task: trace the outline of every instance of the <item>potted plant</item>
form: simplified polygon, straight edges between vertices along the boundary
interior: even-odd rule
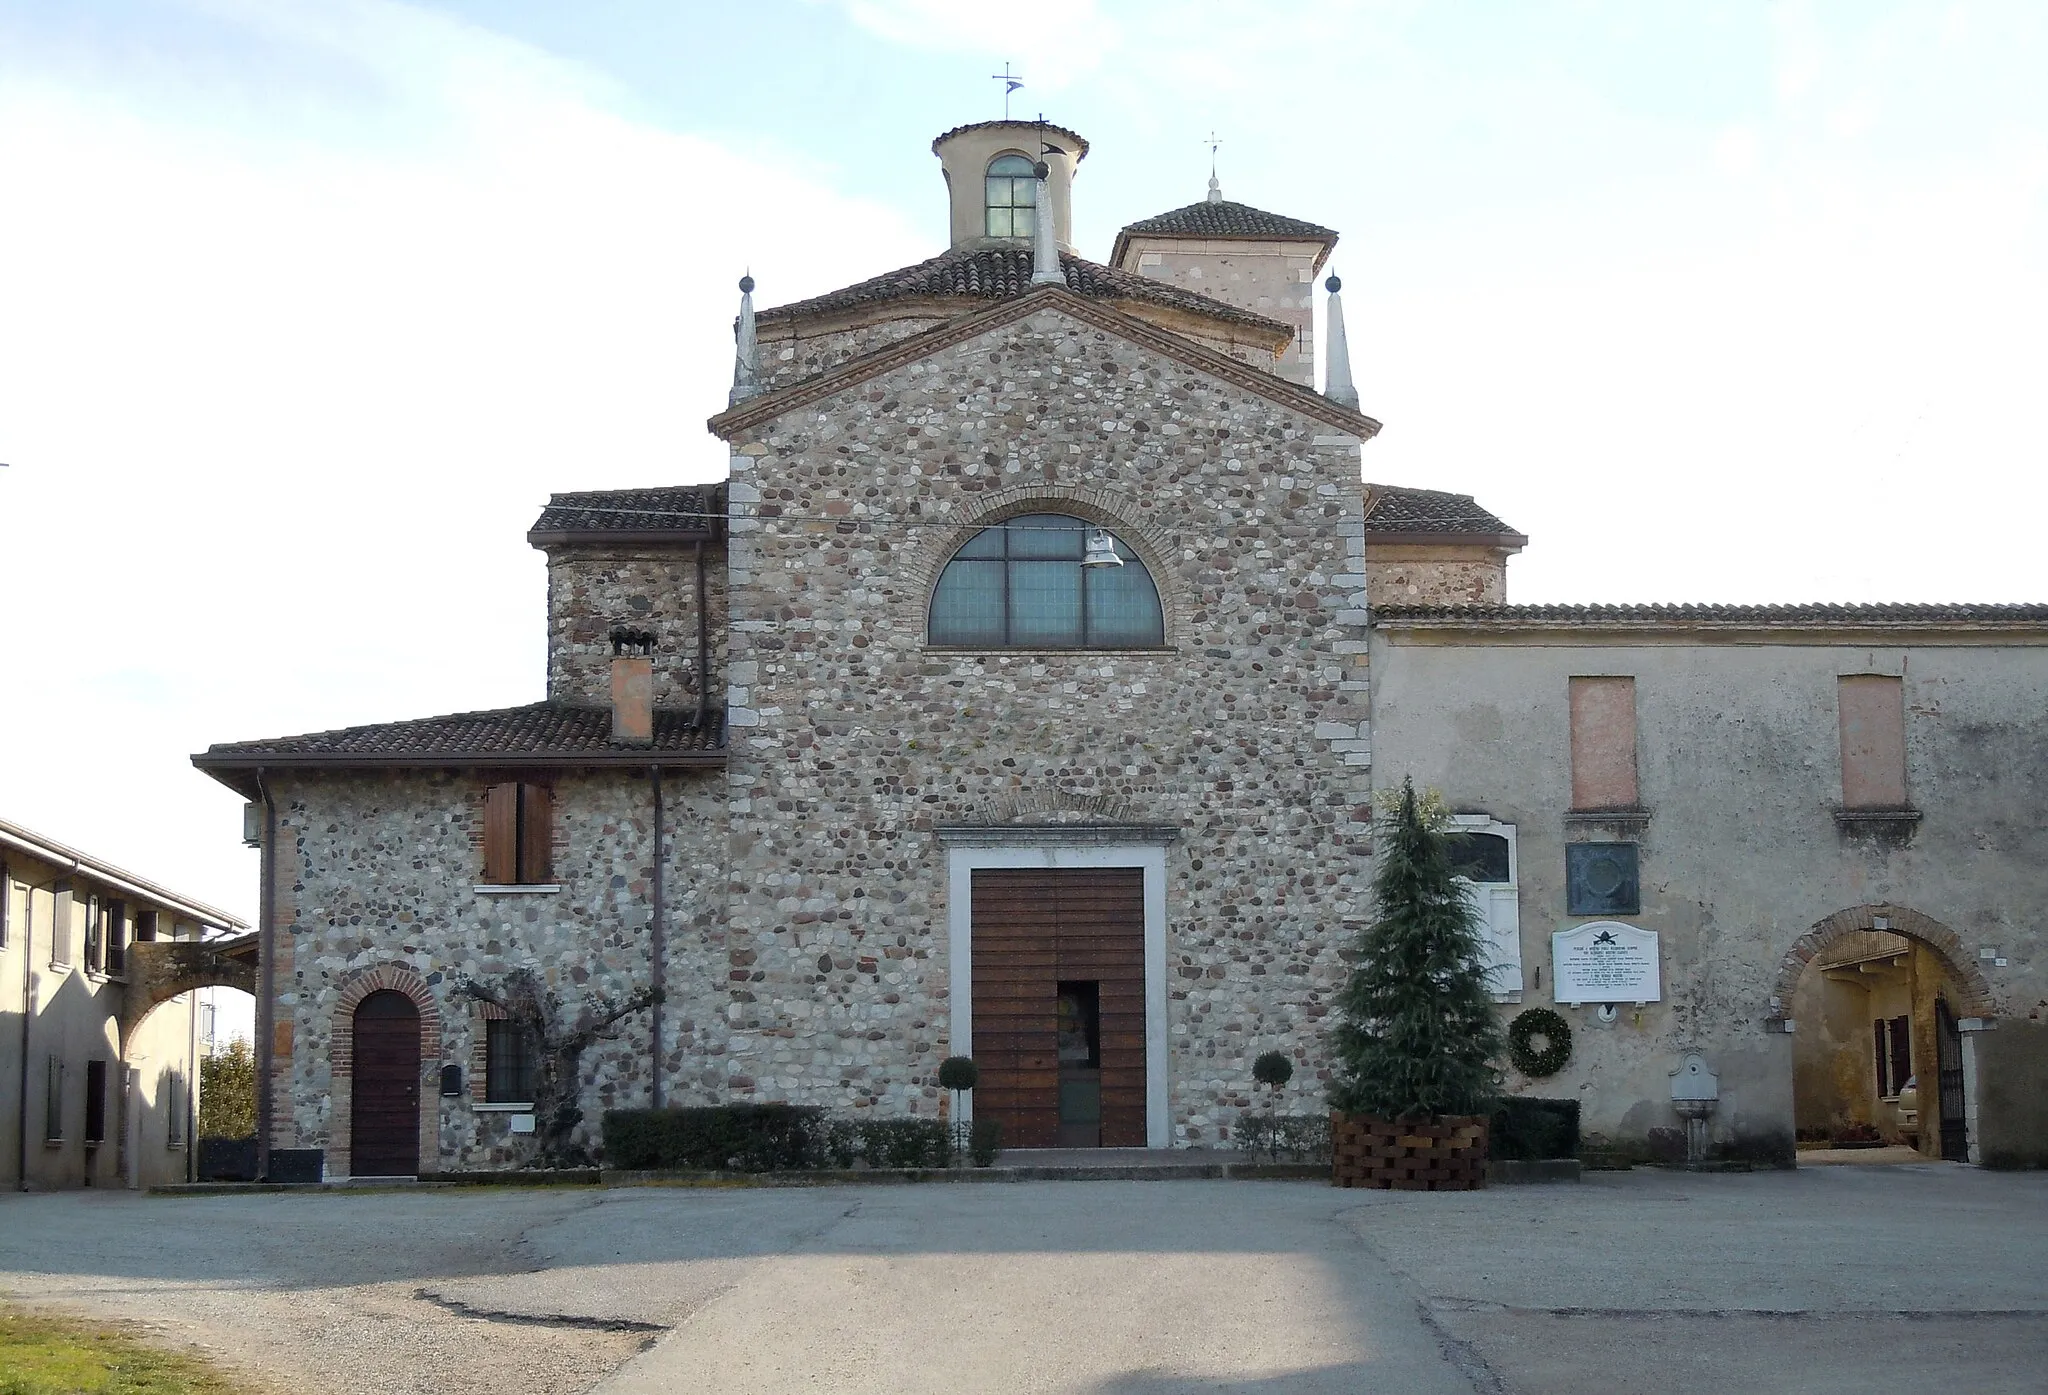
[[[1382,825],[1374,883],[1376,914],[1357,940],[1358,961],[1338,1001],[1339,1022],[1333,1033],[1333,1080],[1330,1091],[1334,1184],[1433,1190],[1474,1189],[1484,1184],[1489,1115],[1498,1094],[1503,1043],[1487,982],[1482,921],[1465,885],[1455,877],[1442,827],[1446,816],[1438,801],[1421,799],[1406,780]]]

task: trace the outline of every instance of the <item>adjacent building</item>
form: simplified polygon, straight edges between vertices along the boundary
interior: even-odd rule
[[[142,1186],[190,1180],[197,1113],[198,1057],[195,965],[215,955],[216,941],[248,927],[233,916],[10,822],[0,821],[0,1184],[27,1190],[83,1186]]]

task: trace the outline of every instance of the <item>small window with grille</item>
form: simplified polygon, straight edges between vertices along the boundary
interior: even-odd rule
[[[509,1019],[495,1018],[486,1021],[486,1104],[530,1104],[533,1099],[535,1058],[530,1034],[524,1025]]]

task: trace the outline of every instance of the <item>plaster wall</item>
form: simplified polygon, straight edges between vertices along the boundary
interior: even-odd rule
[[[1128,243],[1120,267],[1285,323],[1294,329],[1294,338],[1278,359],[1264,365],[1288,380],[1313,388],[1316,370],[1313,312],[1315,270],[1325,253],[1320,242],[1133,236]]]
[[[1165,873],[1171,1137],[1177,1143],[1217,1143],[1255,1097],[1249,1064],[1263,1049],[1290,1049],[1300,1061],[1291,1108],[1320,1109],[1323,1021],[1341,978],[1345,921],[1365,914],[1369,790],[1359,441],[1268,400],[1048,308],[747,432],[735,441],[731,553],[729,1042],[722,1084],[730,1097],[787,1099],[893,1114],[937,1113],[936,1066],[950,1051],[945,855],[936,827],[1104,823],[1173,826]],[[949,650],[925,644],[925,608],[939,568],[979,525],[1038,510],[1065,512],[1111,526],[1144,561],[1163,595],[1167,642],[1158,648],[1101,652]]]
[[[123,1049],[119,1025],[126,986],[121,978],[90,970],[84,962],[86,899],[92,892],[125,900],[131,913],[151,907],[117,891],[97,889],[87,874],[14,852],[7,859],[8,936],[0,952],[0,1188],[22,1185],[21,1105],[26,1084],[27,1185],[37,1190],[82,1186],[120,1186],[137,1173],[143,1185],[185,1179],[186,1144],[172,1148],[161,1092],[165,1075],[178,1076],[187,1108],[196,1074],[194,995],[187,994],[151,1012]],[[94,1148],[84,1141],[86,1068],[94,1060],[106,1065],[105,1138]],[[62,1061],[60,1141],[45,1139],[50,1058]],[[197,938],[200,929],[162,913],[159,938]],[[139,1090],[129,1091],[123,1065],[139,1065],[148,1073]],[[60,963],[52,963],[53,934],[62,931]],[[28,1021],[24,1078],[24,1005]],[[73,894],[59,895],[52,888],[68,884]]]
[[[659,638],[653,657],[655,707],[691,707],[699,693],[695,548],[685,546],[557,546],[548,553],[548,696],[551,701],[602,706],[610,705],[611,629],[618,624],[652,630]],[[712,690],[715,701],[725,626],[725,568],[722,548],[712,546],[706,554],[706,594]]]
[[[1373,639],[1378,784],[1396,786],[1404,775],[1442,790],[1454,809],[1485,812],[1519,827],[1522,945],[1534,1004],[1549,997],[1548,933],[1583,921],[1565,914],[1562,844],[1573,838],[1628,836],[1628,829],[1566,819],[1570,798],[1568,680],[1575,675],[1628,675],[1636,678],[1641,800],[1651,811],[1641,837],[1642,915],[1622,918],[1662,935],[1664,999],[1600,1024],[1593,1006],[1561,1007],[1576,1032],[1574,1057],[1557,1077],[1512,1085],[1530,1093],[1581,1097],[1587,1130],[1623,1140],[1678,1126],[1667,1079],[1682,1046],[1702,1049],[1721,1078],[1722,1104],[1711,1124],[1717,1140],[1756,1152],[1789,1152],[1793,1127],[1791,1041],[1773,997],[1782,961],[1809,927],[1844,908],[1884,904],[1916,909],[1959,936],[1963,955],[1986,974],[1999,1016],[2034,1024],[2048,995],[2041,867],[2048,855],[2038,796],[2048,779],[2048,649],[2037,642],[1993,645],[1902,634],[1894,645],[1846,642],[1818,633],[1724,637],[1685,632],[1648,642],[1577,633],[1487,637],[1380,630]],[[1844,832],[1833,818],[1841,797],[1836,677],[1873,671],[1905,678],[1908,797],[1925,817],[1903,844]],[[2043,1058],[2009,1050],[1991,1064],[1985,1099],[2043,1087]],[[1986,1140],[2025,1125],[2017,1112],[1984,1126]],[[2040,1148],[2042,1135],[2021,1133],[2014,1149]],[[2002,969],[1975,957],[1985,949],[2008,959]]]
[[[422,1171],[514,1165],[525,1157],[529,1141],[511,1133],[508,1114],[478,1109],[470,1094],[440,1097],[441,1065],[470,1067],[482,1012],[457,990],[466,977],[495,980],[520,967],[537,970],[570,1016],[598,998],[627,996],[651,984],[652,791],[643,771],[527,772],[554,787],[554,892],[480,893],[483,794],[504,775],[408,772],[300,775],[277,781],[280,885],[275,1146],[326,1148],[329,1177],[347,1176],[349,1080],[334,1067],[335,1030],[345,993],[374,971],[396,967],[421,986],[440,1016],[439,1050],[422,1056]],[[664,1037],[670,1087],[679,1092],[697,1083],[721,1056],[724,956],[711,954],[723,884],[722,789],[714,776],[669,770],[662,780],[669,842],[665,894],[668,940]],[[650,1016],[626,1018],[615,1039],[594,1044],[583,1057],[581,1141],[593,1144],[604,1108],[646,1105],[651,1100]]]

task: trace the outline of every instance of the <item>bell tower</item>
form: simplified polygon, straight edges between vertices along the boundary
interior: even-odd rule
[[[1062,252],[1075,253],[1071,238],[1071,193],[1074,176],[1089,147],[1084,137],[1064,128],[1036,121],[1000,120],[957,127],[932,142],[950,193],[949,243],[955,249],[1031,246],[1036,188],[1033,167],[1041,158],[1049,168],[1045,185],[1051,200],[1055,241]]]

